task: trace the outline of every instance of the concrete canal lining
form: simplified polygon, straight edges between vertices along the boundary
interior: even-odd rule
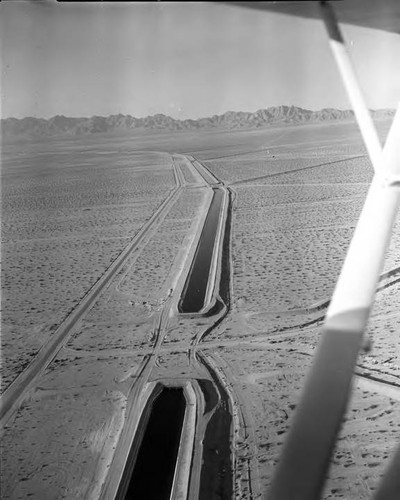
[[[182,387],[164,387],[155,397],[143,414],[136,438],[130,452],[116,498],[120,500],[132,500],[136,498],[150,498],[156,500],[170,500],[171,494],[186,408],[186,399]]]
[[[217,237],[221,210],[224,198],[224,191],[219,188],[213,188],[214,193],[201,235],[190,271],[183,290],[182,298],[178,307],[180,313],[195,313],[200,311],[204,308],[207,294],[211,267],[213,260],[215,244]]]
[[[122,456],[116,457],[115,469],[111,472],[109,484],[105,485],[101,499],[106,500],[112,498],[116,500],[135,499],[140,498],[186,500],[188,495],[198,404],[196,394],[197,382],[193,380],[183,382],[175,379],[167,379],[162,381],[148,383],[143,393],[141,411],[130,416],[136,425],[131,426],[129,420],[126,425],[128,432],[123,435],[120,444]]]

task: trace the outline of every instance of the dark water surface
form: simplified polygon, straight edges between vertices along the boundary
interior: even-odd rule
[[[129,500],[149,499],[154,500],[169,500],[173,481],[186,406],[186,402],[182,388],[165,388],[155,400],[144,434],[133,471],[125,494],[120,497]]]

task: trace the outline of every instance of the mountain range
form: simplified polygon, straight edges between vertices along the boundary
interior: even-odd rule
[[[158,114],[141,118],[121,114],[106,116],[93,116],[89,118],[66,117],[61,114],[48,119],[29,117],[20,119],[14,118],[1,119],[1,129],[3,138],[12,137],[37,138],[55,136],[79,136],[100,133],[129,133],[148,130],[161,131],[191,131],[213,129],[223,129],[227,130],[265,127],[270,125],[299,124],[343,120],[354,121],[354,111],[328,108],[317,111],[313,111],[294,106],[287,106],[283,105],[259,110],[255,112],[241,112],[229,111],[223,114],[204,118],[179,120],[163,114]],[[386,109],[371,111],[373,119],[384,119],[394,116],[394,110]]]

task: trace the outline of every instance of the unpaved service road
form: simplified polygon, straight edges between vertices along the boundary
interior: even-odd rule
[[[129,243],[134,245],[118,267],[104,278],[105,283],[61,339],[32,376],[6,412],[2,444],[8,453],[3,458],[2,495],[8,499],[43,498],[112,499],[118,490],[135,437],[155,387],[183,387],[187,405],[172,489],[176,498],[213,498],[261,499],[266,493],[319,339],[321,323],[337,267],[354,223],[353,217],[364,194],[369,173],[349,124],[338,141],[327,144],[328,126],[262,130],[219,134],[158,137],[169,154],[157,154],[175,180]],[[366,498],[377,484],[400,436],[397,416],[400,412],[396,333],[399,325],[398,238],[396,234],[383,274],[370,327],[372,350],[359,355],[353,394],[332,464],[324,498]],[[179,313],[179,306],[216,187],[223,193],[203,310],[191,313]],[[143,191],[152,192],[156,180],[149,176],[154,158],[140,155]],[[131,202],[122,209],[128,225],[138,205]],[[106,237],[117,234],[114,225]],[[102,207],[111,205],[100,197]],[[152,151],[163,148],[151,143]],[[341,127],[331,129],[335,135]]]

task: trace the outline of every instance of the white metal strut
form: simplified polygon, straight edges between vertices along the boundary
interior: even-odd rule
[[[268,496],[268,500],[316,500],[320,498],[333,449],[350,394],[352,377],[384,261],[384,256],[390,241],[393,226],[400,202],[400,103],[394,119],[383,151],[373,122],[363,97],[331,5],[321,1],[321,11],[329,37],[329,42],[375,172],[374,177],[369,190],[328,309],[321,340],[310,371],[274,476]],[[388,479],[395,477],[390,468]]]

